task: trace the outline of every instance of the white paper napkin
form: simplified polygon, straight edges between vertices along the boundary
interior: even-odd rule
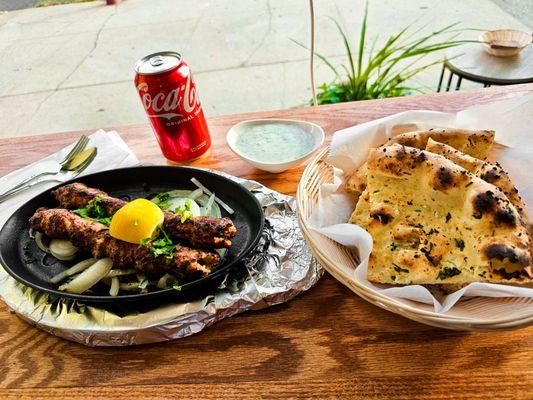
[[[93,161],[80,176],[96,172],[118,168],[134,166],[139,164],[138,159],[115,131],[106,132],[103,130],[99,130],[89,136],[90,140],[87,147],[96,146],[98,152],[96,157]],[[37,173],[48,171],[54,164],[52,161],[60,162],[74,145],[74,143],[59,151],[34,163],[13,172],[0,178],[0,193],[4,192],[15,185],[22,180],[31,176]],[[12,197],[0,204],[0,227],[2,227],[11,214],[21,205],[36,195],[58,184],[58,182],[43,182]]]
[[[366,160],[369,147],[379,146],[389,138],[405,131],[441,127],[472,129],[496,129],[496,142],[506,146],[497,153],[497,160],[510,175],[526,204],[529,215],[533,215],[533,188],[529,166],[533,164],[533,135],[530,130],[533,125],[533,94],[471,108],[455,113],[444,113],[432,111],[409,111],[393,115],[336,132],[331,142],[330,153],[327,161],[335,167],[334,184],[323,184],[320,189],[317,209],[310,219],[310,225],[315,230],[345,246],[351,247],[358,252],[360,264],[353,273],[353,279],[374,290],[388,296],[408,299],[433,305],[436,312],[447,312],[464,296],[509,297],[533,297],[533,289],[505,285],[482,283],[473,283],[453,293],[438,299],[425,287],[418,285],[411,285],[400,287],[373,284],[366,279],[369,255],[372,249],[372,238],[365,230],[358,226],[346,223],[355,205],[354,199],[349,195],[337,190],[344,179]]]

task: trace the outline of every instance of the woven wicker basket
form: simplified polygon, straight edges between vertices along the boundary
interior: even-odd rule
[[[350,250],[309,228],[308,221],[317,205],[319,187],[325,183],[331,183],[333,179],[333,168],[324,161],[329,150],[325,148],[307,166],[302,176],[297,193],[298,216],[302,232],[313,254],[323,267],[335,278],[361,297],[369,302],[389,311],[399,314],[418,322],[447,329],[473,331],[493,331],[515,329],[533,324],[533,298],[496,298],[480,297],[464,298],[447,313],[437,313],[433,311],[433,306],[409,300],[385,296],[361,284],[354,279],[354,271],[358,263]]]

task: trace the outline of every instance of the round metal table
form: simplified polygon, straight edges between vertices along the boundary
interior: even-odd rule
[[[463,79],[483,84],[485,88],[494,85],[509,85],[533,82],[533,46],[529,45],[516,56],[508,57],[498,57],[488,54],[484,49],[483,45],[479,43],[473,43],[451,48],[446,53],[446,60],[443,65],[440,77],[437,91],[440,92],[442,88],[446,69],[450,73],[444,90],[449,91],[452,86],[452,81],[455,75],[457,76],[455,86],[455,90],[459,90]]]

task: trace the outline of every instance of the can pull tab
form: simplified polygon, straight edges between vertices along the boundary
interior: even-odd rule
[[[156,55],[158,56],[151,57],[149,61],[152,66],[155,67],[162,65],[164,62],[164,60],[162,56],[160,55]]]

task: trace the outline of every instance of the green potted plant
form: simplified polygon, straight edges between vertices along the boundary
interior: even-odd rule
[[[389,37],[383,46],[379,49],[375,49],[375,39],[366,58],[364,52],[367,36],[368,3],[366,3],[357,47],[357,51],[355,55],[344,31],[338,22],[332,19],[336,26],[343,41],[348,63],[336,67],[324,55],[314,52],[334,73],[333,81],[318,86],[319,92],[317,96],[317,104],[329,104],[350,101],[372,99],[407,95],[420,90],[409,85],[408,81],[418,73],[436,64],[442,63],[443,59],[425,63],[423,59],[428,55],[467,42],[463,40],[453,40],[458,32],[453,29],[457,24],[450,25],[426,35],[414,38],[420,29],[410,33],[410,26]],[[302,47],[306,46],[294,40],[293,41]],[[450,36],[447,40],[440,40]]]

